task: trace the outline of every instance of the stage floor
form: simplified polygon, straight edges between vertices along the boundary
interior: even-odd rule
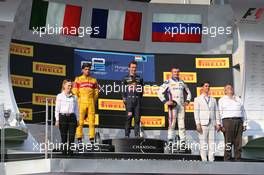
[[[69,159],[61,158],[55,158],[51,159],[45,159],[22,161],[17,161],[4,163],[0,163],[0,175],[11,174],[59,174],[63,173],[72,174],[137,174],[154,174],[158,175],[177,174],[214,174],[218,175],[223,174],[238,174],[242,175],[247,174],[263,174],[264,170],[263,162],[210,162],[192,161],[170,160],[125,160],[103,159],[79,159],[73,158]]]
[[[59,152],[56,152],[52,154],[48,154],[48,158],[59,159],[94,159],[125,160],[161,160],[182,161],[201,161],[200,157],[199,155],[187,154],[180,154],[158,153],[132,153],[104,152],[94,152],[76,153],[72,154],[74,155],[68,156],[63,155]],[[19,161],[37,159],[44,159],[46,154],[42,153],[13,153],[11,154],[7,154],[5,158],[5,162]],[[264,160],[244,159],[242,159],[241,162],[264,162]],[[215,159],[216,162],[220,162],[223,161],[223,157],[219,156],[216,156]]]

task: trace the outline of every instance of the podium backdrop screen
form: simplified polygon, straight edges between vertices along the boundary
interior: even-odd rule
[[[186,108],[186,115],[185,119],[186,127],[189,131],[195,129],[195,125],[193,115],[193,99],[201,93],[200,88],[200,84],[205,81],[211,81],[211,95],[218,99],[225,94],[223,90],[225,84],[233,82],[231,55],[214,55],[170,54],[130,53],[101,51],[97,50],[81,50],[77,48],[66,47],[13,40],[11,47],[11,69],[13,88],[15,96],[19,109],[27,113],[26,123],[40,123],[45,121],[45,98],[52,98],[55,100],[56,96],[60,91],[63,79],[68,78],[74,80],[75,76],[79,75],[81,63],[87,61],[93,63],[93,68],[92,75],[97,78],[100,86],[101,87],[98,102],[96,106],[96,121],[98,126],[102,128],[124,128],[126,117],[125,107],[121,99],[121,94],[117,88],[121,83],[121,78],[127,74],[127,66],[130,61],[135,60],[138,62],[138,72],[144,79],[145,83],[142,104],[142,114],[141,121],[144,128],[149,129],[162,130],[168,128],[167,113],[167,107],[160,102],[157,96],[157,91],[159,87],[164,81],[170,77],[170,69],[175,66],[181,69],[181,77],[188,85],[192,93],[192,101]]]

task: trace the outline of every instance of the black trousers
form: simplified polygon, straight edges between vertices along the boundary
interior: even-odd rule
[[[231,119],[226,118],[228,119],[223,119],[224,135],[225,143],[224,160],[226,161],[230,161],[232,158],[232,146],[234,149],[234,157],[236,161],[239,161],[241,159],[242,145],[242,140],[243,126],[243,122],[241,118],[229,118]]]
[[[69,149],[74,142],[76,130],[77,124],[77,120],[75,114],[71,114],[70,116],[66,116],[61,114],[59,116],[59,128],[61,136],[61,142],[62,144],[61,149],[63,154],[72,154],[72,150]]]
[[[128,99],[126,106],[127,117],[125,125],[125,136],[129,136],[130,134],[132,119],[134,115],[134,132],[136,137],[139,137],[140,135],[140,119],[141,111],[140,113],[141,100],[139,99],[134,99],[136,100],[130,99]],[[129,115],[130,112],[133,115]]]

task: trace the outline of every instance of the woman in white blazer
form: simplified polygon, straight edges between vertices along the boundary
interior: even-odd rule
[[[210,83],[208,82],[204,82],[206,83],[202,83],[202,94],[194,99],[194,115],[196,126],[197,131],[199,136],[200,144],[200,154],[202,161],[214,161],[215,145],[215,131],[219,132],[221,127],[221,124],[219,112],[216,99],[210,96],[209,94],[210,88]],[[208,159],[207,157],[208,154]]]

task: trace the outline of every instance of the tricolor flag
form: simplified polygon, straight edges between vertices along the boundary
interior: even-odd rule
[[[155,42],[176,42],[195,43],[201,43],[202,37],[202,22],[201,15],[197,14],[171,14],[161,13],[157,13],[153,15],[152,30],[152,41]]]
[[[138,41],[140,40],[141,23],[142,17],[142,13],[138,12],[126,11],[115,10],[99,9],[94,8],[92,12],[92,28],[99,27],[99,33],[92,33],[91,36],[93,38],[117,39],[123,40]]]
[[[72,30],[78,30],[79,26],[80,28],[80,23],[82,7],[79,6],[69,5],[61,3],[51,2],[40,0],[33,0],[32,7],[30,24],[30,28],[31,30],[36,29],[40,30],[40,27],[49,27],[58,29],[60,28],[64,28],[64,30],[57,30],[61,33],[62,33],[66,35],[78,35],[77,33]]]

